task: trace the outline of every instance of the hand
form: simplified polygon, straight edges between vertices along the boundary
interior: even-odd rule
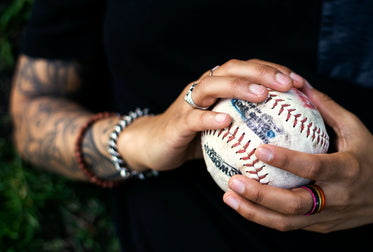
[[[230,115],[204,110],[196,109],[185,102],[184,98],[192,83],[191,82],[174,102],[164,113],[151,117],[143,117],[138,119],[122,132],[118,140],[119,151],[131,168],[139,171],[150,168],[156,170],[168,170],[178,167],[188,160],[202,157],[199,137],[196,137],[200,131],[208,129],[220,129],[228,126],[231,121]],[[211,77],[208,71],[196,83],[198,84],[193,91],[193,99],[196,104],[202,107],[212,106],[218,98],[229,97],[248,100],[254,102],[263,101],[268,95],[266,87],[281,91],[286,91],[293,87],[301,87],[306,83],[304,79],[287,68],[276,64],[258,60],[241,61],[237,60],[231,60],[218,68]]]
[[[298,188],[292,190],[288,190],[262,185],[243,176],[236,176],[231,178],[229,185],[232,190],[224,194],[224,201],[247,219],[265,226],[283,231],[302,229],[324,233],[352,228],[373,222],[373,136],[357,117],[344,109],[328,97],[306,85],[303,90],[311,99],[317,107],[325,120],[335,131],[337,138],[337,153],[312,155],[270,145],[262,145],[256,151],[256,156],[264,162],[291,172],[298,175],[312,180],[324,190],[326,201],[325,209],[320,213],[310,216],[303,215],[311,210],[313,204],[311,195],[307,190]]]

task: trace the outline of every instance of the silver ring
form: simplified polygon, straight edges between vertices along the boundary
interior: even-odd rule
[[[213,76],[213,72],[219,68],[221,66],[218,65],[216,66],[210,70],[210,76]]]
[[[185,101],[194,108],[200,109],[202,110],[206,110],[210,107],[202,107],[195,104],[192,98],[192,92],[195,87],[197,84],[198,83],[194,83],[190,88],[184,98]]]

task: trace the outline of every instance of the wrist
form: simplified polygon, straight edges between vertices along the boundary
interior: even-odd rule
[[[118,139],[124,129],[128,127],[135,120],[148,114],[147,110],[136,109],[136,112],[131,112],[125,116],[118,116],[114,117],[115,114],[106,112],[93,115],[81,128],[78,135],[75,146],[75,154],[77,162],[82,170],[91,182],[95,183],[104,187],[111,187],[119,183],[119,180],[131,178],[137,178],[142,179],[157,175],[157,172],[147,169],[145,172],[145,167],[132,162],[133,166],[138,170],[132,170],[128,168],[128,164],[124,161],[118,147]]]
[[[91,116],[79,130],[75,145],[75,157],[79,167],[86,176],[90,182],[94,183],[103,187],[112,187],[118,184],[118,181],[115,181],[118,176],[113,166],[105,147],[108,145],[104,142],[105,137],[107,142],[108,136],[104,133],[109,131],[117,120],[114,113],[102,112]]]
[[[127,162],[125,162],[122,156],[119,151],[118,144],[118,139],[124,129],[128,128],[134,121],[140,118],[146,117],[148,114],[148,109],[142,109],[137,108],[135,111],[131,112],[127,115],[122,117],[114,127],[110,135],[110,138],[108,142],[109,148],[108,146],[108,151],[111,156],[111,159],[116,170],[120,172],[120,176],[124,178],[133,178],[133,177],[141,179],[158,175],[158,172],[148,169],[145,171],[143,170],[144,166],[137,165],[135,170],[129,168]],[[130,157],[130,155],[127,156]]]
[[[146,125],[149,118],[148,116],[144,116],[136,119],[121,132],[118,136],[117,142],[118,150],[119,155],[121,156],[130,170],[140,173],[150,169],[146,162],[147,158],[147,155],[145,150],[145,146],[147,146],[147,130],[143,128],[143,125]]]

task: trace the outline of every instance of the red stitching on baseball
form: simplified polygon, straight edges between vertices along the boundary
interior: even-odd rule
[[[268,103],[271,99],[272,101],[272,97],[276,97],[278,95],[269,93],[269,95],[265,101],[264,102],[264,103]]]
[[[250,140],[242,147],[244,148],[235,152],[240,154],[242,153],[245,153],[248,147],[251,142],[251,140]],[[239,146],[237,145],[241,145],[241,141],[237,142],[239,143],[236,143],[234,147]],[[243,133],[242,135],[242,139],[243,137],[245,133]]]
[[[237,126],[235,130],[233,133],[228,139],[227,143],[228,143],[233,140],[235,139],[237,132],[239,128]]]
[[[246,173],[252,174],[256,174],[261,171],[263,170],[264,166],[263,166],[259,168],[254,171],[250,170],[252,171],[246,171]]]
[[[315,135],[317,134],[315,133],[317,129],[317,127],[314,127],[313,130],[312,140],[314,141],[316,137]]]
[[[263,184],[267,184],[270,182],[263,183],[262,180],[266,178],[268,175],[268,173],[265,174],[260,176],[259,173],[260,172],[262,171],[265,166],[266,165],[261,166],[260,168],[256,169],[254,165],[260,160],[256,159],[255,159],[252,164],[244,164],[245,167],[250,167],[255,170],[246,171],[246,173],[247,173],[258,176],[256,177],[258,178],[251,178]]]
[[[304,124],[304,123],[309,119],[305,118],[301,120],[301,131],[300,132],[302,133],[305,127]]]
[[[262,167],[261,167],[257,169],[252,165],[247,165],[253,168],[254,170],[247,171],[245,172],[253,175],[255,175],[259,178],[253,178],[254,180],[263,184],[269,184],[269,182],[264,183],[260,182],[268,176],[268,173],[264,174],[260,176],[259,173],[260,172],[262,171],[265,166],[264,164]]]
[[[232,145],[231,148],[238,147],[236,146],[241,145],[241,142],[243,138],[245,135],[245,133],[242,133],[240,137],[237,142]],[[238,126],[237,129],[235,130],[238,130]]]
[[[227,143],[232,142],[231,148],[240,147],[242,147],[235,153],[242,154],[246,153],[247,155],[240,158],[240,160],[247,161],[245,160],[250,160],[251,158],[254,154],[256,149],[255,148],[250,151],[250,153],[247,153],[247,150],[251,142],[251,140],[247,141],[245,145],[242,145],[242,141],[244,137],[245,133],[242,133],[238,139],[236,138],[239,128],[237,126],[233,133],[230,132],[231,128],[231,124],[228,128],[225,128],[219,131],[218,136],[218,137],[223,134],[222,141],[226,136],[230,135]],[[254,180],[259,181],[266,177],[268,174],[262,175],[264,176],[259,176],[258,172],[259,172],[266,166],[264,165],[258,169],[256,169],[254,165],[260,160],[256,159],[255,159],[250,163],[243,164],[244,167],[251,167],[254,169],[252,172],[257,175],[257,179],[253,178]],[[211,132],[207,130],[206,134],[211,134]],[[237,140],[233,142],[232,143],[233,140]],[[267,183],[263,183],[261,184],[265,184]]]
[[[255,148],[249,153],[246,152],[246,154],[249,154],[247,156],[239,158],[241,159],[239,160],[246,160],[244,161],[251,159],[251,157],[255,152],[256,149]]]
[[[277,103],[284,101],[283,99],[275,99],[275,102],[272,108],[273,109],[279,104]]]
[[[307,128],[307,132],[306,136],[309,137],[310,133],[311,128],[310,130],[311,126],[312,127],[312,122],[308,124]]]
[[[294,120],[293,127],[295,127],[296,126],[298,121],[298,117],[302,116],[300,115],[302,114],[297,114],[293,116],[295,117]]]
[[[224,131],[224,129],[221,129],[218,134],[218,137],[220,137],[220,136]]]
[[[286,100],[280,99],[275,99],[272,109],[273,109],[279,105],[281,105],[281,107],[278,114],[281,115],[285,109],[289,112],[288,113],[286,119],[286,121],[290,120],[291,116],[295,116],[294,117],[293,127],[296,127],[299,122],[301,123],[300,128],[300,132],[302,133],[306,127],[305,124],[308,119],[304,117],[301,121],[300,118],[303,114],[297,114],[293,115],[292,112],[293,112],[297,109],[290,108],[286,109],[285,108],[285,107],[289,107],[290,105],[286,103],[284,104],[280,104]],[[320,128],[319,131],[315,133],[315,129],[311,129],[312,125],[312,122],[307,125],[307,131],[306,135],[308,138],[311,134],[311,130],[312,132],[312,141],[314,141],[318,139],[316,136],[320,137],[326,141],[321,141],[321,147],[326,148],[329,142],[329,138],[327,136],[325,132],[321,132]],[[272,98],[277,96],[276,94],[272,94],[273,90],[269,90],[269,95],[265,102],[266,103],[273,99]],[[318,141],[319,145],[320,141]]]
[[[279,111],[278,115],[282,115],[281,114],[284,110],[284,108],[290,106],[290,104],[284,104],[282,105],[281,106],[281,107]]]
[[[291,115],[292,112],[296,110],[297,109],[288,109],[288,113],[287,117],[286,122],[290,119]]]

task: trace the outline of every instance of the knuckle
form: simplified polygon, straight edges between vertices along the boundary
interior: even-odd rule
[[[195,111],[190,111],[192,112],[189,112],[185,115],[184,116],[183,120],[179,120],[180,127],[183,128],[192,128],[192,127],[194,124],[195,118],[196,120],[195,115],[195,113],[192,113]]]
[[[206,76],[202,78],[199,80],[199,81],[197,86],[201,87],[205,86],[207,82],[211,81],[211,77],[210,76]]]
[[[298,197],[288,202],[288,204],[286,210],[285,210],[287,214],[294,215],[301,214],[299,213],[304,213],[307,206],[307,204],[300,198]]]
[[[321,161],[315,158],[310,163],[308,166],[307,173],[305,177],[311,179],[315,180],[316,178],[320,177],[322,171],[321,166]]]
[[[271,73],[272,72],[270,67],[267,66],[262,64],[258,64],[255,68],[258,74],[262,76],[264,76]]]
[[[330,225],[331,226],[324,227],[320,227],[319,231],[318,232],[322,234],[326,234],[330,233],[334,231],[334,226]]]
[[[233,68],[239,64],[240,60],[235,59],[231,59],[229,60],[220,67],[222,69],[228,72],[229,72],[229,70]]]
[[[290,75],[292,72],[292,70],[284,66],[277,66],[278,69],[283,73],[287,75]]]
[[[356,198],[357,196],[355,191],[355,193],[349,190],[345,190],[345,188],[342,192],[342,190],[334,195],[334,197],[332,202],[329,202],[330,204],[332,203],[333,206],[332,206],[336,213],[337,212],[345,212],[351,210],[352,205],[356,202]]]
[[[254,211],[246,211],[240,214],[246,219],[250,221],[255,221],[256,217],[256,215]]]
[[[247,62],[256,63],[260,63],[263,61],[257,58],[252,58],[248,60],[247,61]]]
[[[211,124],[211,121],[213,121],[213,114],[209,113],[211,112],[205,111],[201,111],[199,117],[199,121],[201,125],[207,125]]]
[[[233,90],[240,90],[240,88],[243,82],[242,78],[236,77],[238,78],[233,78],[230,82],[230,88]]]
[[[285,232],[293,231],[294,230],[298,228],[296,227],[290,222],[289,218],[284,217],[280,219],[277,223],[277,227],[275,227],[278,231]]]
[[[325,102],[331,102],[332,101],[331,97],[326,94],[322,92],[320,92],[319,96],[320,94],[320,100],[324,101]]]
[[[209,80],[209,77],[205,77],[201,79],[195,87],[193,91],[193,95],[195,95],[196,92],[197,94],[196,90],[198,90],[198,93],[204,93],[206,89],[207,84]]]
[[[253,198],[254,202],[261,203],[263,202],[264,198],[264,196],[262,192],[260,191],[258,191],[254,193]]]
[[[187,113],[183,119],[184,120],[178,120],[180,121],[176,124],[178,125],[177,132],[187,132],[191,130],[194,131],[200,131],[203,127],[203,129],[207,127],[205,126],[211,124],[209,118],[208,113],[203,111],[193,110],[191,112]]]
[[[349,157],[348,156],[349,166],[348,164],[349,168],[347,170],[346,168],[345,176],[347,180],[352,182],[353,183],[360,178],[361,172],[361,168],[362,168],[360,163],[356,156],[352,153],[347,153]]]
[[[334,223],[324,223],[312,225],[304,229],[306,230],[316,232],[322,234],[327,234],[334,231],[338,229],[338,225],[340,224],[340,220],[336,220],[336,222]]]
[[[336,201],[336,206],[334,207],[340,211],[346,211],[350,205],[353,200],[354,200],[355,196],[350,192],[345,191],[343,194],[339,195],[339,200]]]

